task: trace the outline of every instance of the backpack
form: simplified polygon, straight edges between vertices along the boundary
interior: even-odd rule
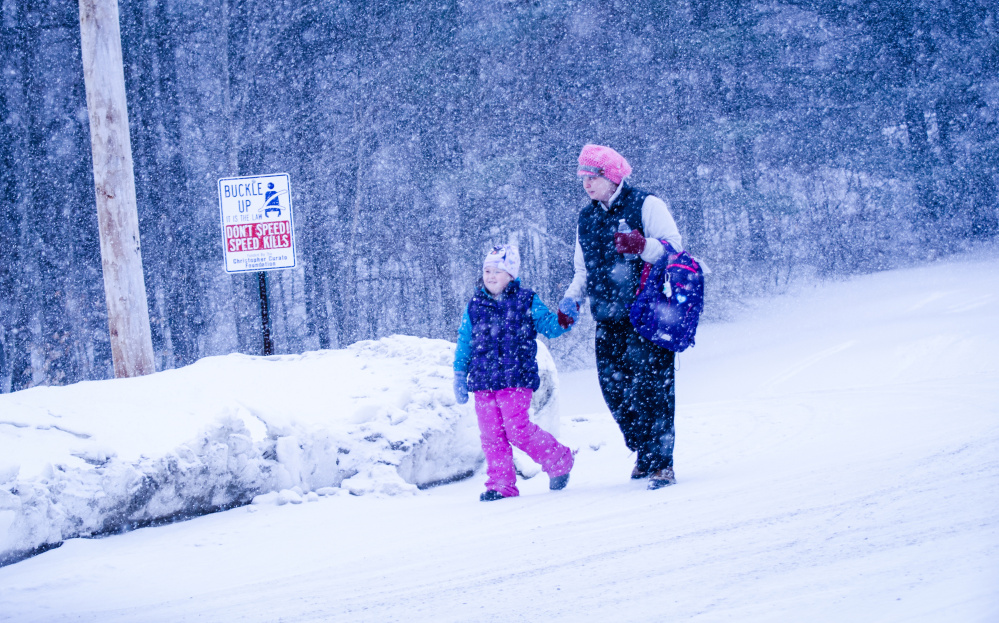
[[[630,319],[637,332],[643,337],[657,345],[675,352],[680,352],[693,345],[695,334],[704,303],[704,273],[699,263],[685,251],[676,253],[669,244],[663,241],[666,253],[652,265],[645,265],[638,295],[630,310]]]

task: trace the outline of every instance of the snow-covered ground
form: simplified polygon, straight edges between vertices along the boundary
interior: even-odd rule
[[[812,288],[757,305],[733,322],[702,326],[696,347],[678,359],[677,486],[653,492],[628,478],[633,462],[602,402],[593,370],[560,375],[560,438],[579,450],[569,487],[552,493],[543,474],[521,483],[522,497],[480,504],[483,475],[432,489],[361,487],[362,496],[329,494],[301,504],[255,504],[186,521],[99,539],[69,539],[61,547],[0,569],[0,621],[675,621],[999,621],[999,259],[993,256],[874,275]],[[437,363],[421,365],[416,384],[410,369],[374,388],[395,395],[413,384],[434,389],[395,405],[422,404],[410,414],[428,428],[450,420],[446,377],[428,380]],[[258,421],[274,420],[256,443],[315,425],[327,415],[279,417],[249,396],[245,407]],[[127,441],[96,430],[108,446],[90,448],[85,465],[98,464],[112,454],[123,464],[135,459]],[[286,470],[290,478],[269,481],[272,487],[338,483],[308,481],[273,452],[261,455],[269,474]],[[178,371],[151,376],[148,403],[151,412],[169,398],[168,380]],[[393,409],[369,413],[355,405],[352,425],[392,425]],[[222,402],[218,386],[184,387],[212,405]],[[352,399],[369,403],[373,389],[358,382]],[[158,451],[175,454],[182,438],[165,439]],[[242,358],[218,358],[209,364],[242,367]],[[106,382],[129,393],[139,379]],[[268,361],[278,375],[295,362]],[[425,465],[445,465],[443,458],[421,458]]]
[[[269,357],[226,356],[208,358],[185,368],[139,378],[34,389],[0,397],[0,565],[71,538],[103,535],[178,517],[188,517],[249,502],[282,504],[316,500],[320,495],[411,494],[423,487],[468,476],[483,462],[474,413],[469,405],[457,405],[452,391],[454,343],[396,335],[382,340],[360,342],[344,350]],[[554,433],[558,432],[557,371],[545,345],[539,343],[541,386],[532,398],[532,420]],[[526,474],[533,475],[539,468],[520,452],[516,456]]]

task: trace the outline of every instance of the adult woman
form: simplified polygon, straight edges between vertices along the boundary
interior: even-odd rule
[[[588,295],[592,313],[597,324],[595,346],[598,375],[604,399],[624,436],[627,446],[638,455],[632,479],[649,478],[648,489],[657,489],[675,483],[673,464],[674,428],[674,353],[642,338],[630,323],[629,312],[636,295],[644,262],[655,263],[666,250],[661,240],[667,241],[674,250],[682,250],[682,239],[667,205],[661,198],[627,185],[624,180],[631,174],[631,167],[625,158],[610,147],[588,144],[580,152],[578,174],[591,201],[579,214],[574,262],[575,276],[559,306],[559,321],[566,327],[577,319],[579,306]]]

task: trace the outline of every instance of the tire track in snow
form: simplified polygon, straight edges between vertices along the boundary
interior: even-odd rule
[[[761,391],[766,394],[773,393],[777,386],[789,380],[803,371],[824,360],[829,358],[854,346],[858,342],[855,340],[851,340],[844,343],[828,348],[802,360],[796,364],[786,369],[781,373],[768,381],[762,386]]]

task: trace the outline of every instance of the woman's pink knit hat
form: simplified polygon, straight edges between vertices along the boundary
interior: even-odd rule
[[[592,144],[586,144],[579,155],[579,167],[577,172],[578,176],[602,176],[616,184],[620,184],[624,178],[628,177],[632,171],[631,166],[623,156],[610,147]]]

